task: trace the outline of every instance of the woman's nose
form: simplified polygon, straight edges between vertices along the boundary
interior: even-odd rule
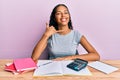
[[[61,13],[62,17],[64,17],[66,15],[63,13]]]

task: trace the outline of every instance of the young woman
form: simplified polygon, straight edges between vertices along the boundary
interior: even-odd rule
[[[39,57],[46,47],[48,47],[48,49],[49,59],[58,60],[69,60],[78,58],[83,59],[89,61],[95,60],[99,60],[100,58],[99,54],[98,53],[95,49],[87,40],[84,35],[81,35],[78,31],[74,30],[73,31],[73,26],[72,26],[70,13],[66,5],[62,4],[58,4],[53,10],[50,17],[49,26],[47,23],[46,26],[46,30],[43,35],[42,37],[34,49],[32,55],[32,59],[36,61],[40,58]],[[80,55],[77,50],[77,48],[80,43],[85,49],[88,53]]]

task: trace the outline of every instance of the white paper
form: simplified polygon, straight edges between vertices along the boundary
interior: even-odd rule
[[[87,65],[91,67],[92,67],[107,74],[109,74],[117,70],[118,70],[118,68],[107,64],[99,61],[94,61],[96,62],[92,62]]]
[[[58,61],[57,65],[56,62],[49,63],[51,62],[47,61],[44,62],[43,60],[42,63],[40,60],[38,64],[37,63],[38,67],[35,71],[34,74],[34,75],[39,76],[40,75],[44,76],[44,75],[48,76],[53,75],[61,75],[62,74],[62,70],[60,69],[61,67],[61,65]]]
[[[54,76],[59,75],[91,75],[91,73],[87,67],[79,71],[75,71],[71,69],[67,68],[67,64],[68,64],[73,61],[57,61],[43,60],[39,60],[37,64],[38,68],[35,70],[33,75],[34,77],[43,76],[52,76],[56,75]]]

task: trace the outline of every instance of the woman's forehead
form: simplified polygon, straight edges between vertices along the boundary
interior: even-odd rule
[[[64,6],[59,6],[58,8],[57,6],[56,12],[59,11],[68,11],[68,9]]]

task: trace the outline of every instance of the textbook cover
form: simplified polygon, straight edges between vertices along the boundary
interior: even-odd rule
[[[32,70],[37,68],[36,63],[31,59],[33,58],[19,58],[21,59],[17,59],[13,60],[13,62],[17,71],[19,72],[19,71]]]

